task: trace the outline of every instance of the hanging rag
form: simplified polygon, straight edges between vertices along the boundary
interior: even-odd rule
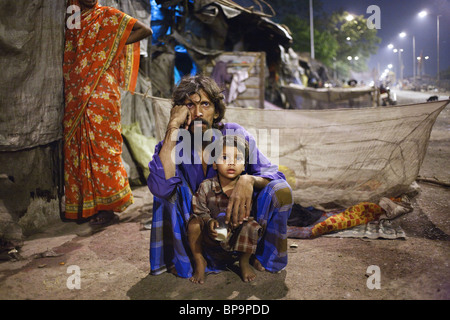
[[[242,93],[247,89],[245,84],[245,80],[249,78],[249,75],[247,70],[243,70],[241,71],[237,71],[237,72],[233,74],[232,82],[231,82],[228,100],[228,104],[234,101],[240,93]]]

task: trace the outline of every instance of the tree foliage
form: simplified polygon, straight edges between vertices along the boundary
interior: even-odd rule
[[[315,55],[316,59],[328,66],[332,66],[334,57],[336,56],[339,45],[333,34],[326,30],[322,31],[314,28]],[[294,15],[290,14],[283,19],[283,23],[288,26],[294,38],[293,49],[297,52],[310,52],[310,27],[309,22],[298,18]]]
[[[366,71],[367,61],[371,55],[376,53],[381,39],[377,37],[377,30],[368,28],[366,19],[363,15],[359,16],[354,16],[353,20],[349,21],[345,18],[350,14],[342,10],[328,14],[323,11],[321,0],[313,0],[314,16],[314,40],[315,58],[323,63],[327,66],[336,70],[342,75],[346,75],[350,69],[357,71]],[[310,52],[309,0],[274,0],[270,2],[277,15],[275,21],[284,24],[290,29],[293,39],[293,50],[300,52]],[[352,56],[352,61],[347,58]],[[353,57],[358,57],[356,61]]]
[[[376,53],[378,49],[378,45],[381,41],[381,39],[377,37],[377,29],[369,29],[367,26],[367,21],[364,16],[354,16],[353,20],[349,21],[345,18],[350,14],[343,10],[342,12],[334,12],[331,16],[328,27],[339,44],[336,57],[336,64],[338,69],[347,70],[345,69],[351,68],[356,71],[366,71],[367,61],[371,55]],[[351,60],[347,59],[352,56]],[[358,56],[358,60],[354,59]]]

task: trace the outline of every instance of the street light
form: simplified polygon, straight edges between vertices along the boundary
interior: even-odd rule
[[[440,40],[439,39],[440,23],[439,19],[441,15],[437,15],[437,80],[439,83],[440,79],[440,47],[439,49],[440,43],[439,45]],[[418,13],[419,18],[423,18],[428,15],[428,12],[425,10],[422,11]]]
[[[415,50],[415,35],[412,35],[413,47],[413,82],[415,81],[416,77],[416,66],[415,55],[416,57]],[[407,36],[406,32],[402,32],[399,34],[400,38],[405,38]]]
[[[442,15],[437,15],[437,81],[439,86],[440,78],[440,57],[439,40],[439,17]]]
[[[419,76],[422,76],[426,74],[425,65],[425,61],[428,60],[429,60],[429,56],[426,56],[422,58],[422,56],[418,56],[417,58],[418,64],[420,67],[418,68],[418,72]]]
[[[428,56],[423,57],[423,59],[420,55],[420,57],[417,57],[417,61],[419,62],[421,73],[422,76],[426,74],[425,65],[425,61],[426,61],[431,58]]]
[[[418,71],[417,69],[418,73],[418,77],[421,78],[423,74],[423,64],[422,57],[420,56],[417,57]]]
[[[313,4],[312,0],[309,1],[310,17],[310,37],[311,55],[311,59],[315,59],[314,39],[314,30],[313,11]]]
[[[403,49],[399,48],[401,49],[394,48],[393,51],[394,53],[398,53],[399,55],[399,64],[398,62],[399,68],[400,82],[401,88],[403,84],[403,64],[401,52],[402,54],[403,50]]]

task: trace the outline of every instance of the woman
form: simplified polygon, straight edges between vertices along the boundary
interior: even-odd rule
[[[139,68],[140,49],[138,41],[153,34],[151,29],[133,18],[114,8],[100,6],[97,0],[70,0],[68,5],[78,5],[81,10],[81,28],[67,28],[63,68],[65,89],[64,140],[64,169],[66,205],[65,214],[66,219],[82,221],[90,218],[93,225],[105,225],[114,221],[115,216],[114,212],[121,212],[134,201],[121,158],[122,146],[120,107],[120,88],[134,92]]]

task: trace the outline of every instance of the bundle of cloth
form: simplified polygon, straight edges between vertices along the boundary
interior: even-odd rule
[[[314,238],[326,234],[348,229],[375,221],[386,219],[391,220],[411,211],[412,207],[406,198],[381,198],[379,204],[368,202],[362,202],[346,209],[329,211],[321,210],[311,207],[304,208],[298,204],[294,204],[292,210],[288,223],[288,229],[287,234],[289,238],[296,238],[303,239]]]

